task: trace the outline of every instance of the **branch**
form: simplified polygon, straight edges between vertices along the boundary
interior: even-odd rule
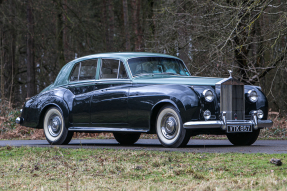
[[[286,52],[287,54],[287,47],[285,47],[285,49],[280,55],[279,57],[278,55],[274,62],[268,65],[259,75],[257,74],[253,76],[253,77],[248,80],[250,83],[255,82],[253,81],[257,78],[261,79],[262,78],[270,71],[276,67],[274,66],[277,66],[285,57]]]

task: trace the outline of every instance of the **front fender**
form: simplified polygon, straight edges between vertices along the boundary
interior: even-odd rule
[[[153,106],[151,115],[154,115],[154,112],[158,106],[162,106],[162,103],[169,103],[173,105],[177,108],[180,113],[183,122],[195,120],[199,120],[200,108],[200,101],[197,95],[190,87],[186,86],[177,86],[171,85],[173,86],[168,87],[173,90],[168,94],[167,95],[171,99],[164,99],[159,101]]]
[[[176,104],[181,116],[183,122],[197,120],[199,119],[200,111],[200,101],[198,96],[195,92],[194,90],[187,86],[180,86],[182,87],[177,87],[177,91],[173,91],[175,92],[171,94],[171,100]]]

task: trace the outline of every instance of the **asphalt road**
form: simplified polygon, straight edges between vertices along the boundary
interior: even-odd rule
[[[254,145],[248,146],[234,146],[227,140],[202,140],[194,139],[190,140],[187,146],[183,148],[164,148],[157,139],[141,139],[136,143],[132,146],[122,146],[117,143],[115,139],[83,139],[79,140],[73,140],[67,145],[59,145],[59,147],[66,148],[81,148],[98,149],[100,148],[117,149],[147,150],[166,151],[194,152],[220,153],[234,152],[239,153],[266,153],[270,154],[281,153],[287,153],[287,140],[260,140],[256,141]],[[55,147],[48,144],[47,140],[6,140],[4,141],[0,141],[0,147],[7,146],[7,145],[20,147],[18,146],[49,147]]]

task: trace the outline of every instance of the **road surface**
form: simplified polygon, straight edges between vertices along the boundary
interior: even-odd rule
[[[84,139],[76,140],[76,139],[71,141],[68,145],[59,145],[59,147],[66,148],[83,148],[96,149],[100,148],[117,149],[147,150],[166,151],[194,152],[220,153],[234,152],[239,153],[266,153],[270,154],[281,153],[287,153],[287,140],[260,140],[256,141],[253,145],[249,146],[234,146],[227,140],[207,140],[191,139],[186,147],[182,148],[164,148],[157,139],[141,139],[136,143],[132,146],[123,146],[118,144],[116,140],[112,139]],[[20,147],[18,146],[44,147],[51,147],[46,140],[7,140],[3,141],[0,141],[0,147],[7,146],[7,145]]]

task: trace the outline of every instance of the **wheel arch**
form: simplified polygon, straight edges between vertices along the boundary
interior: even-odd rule
[[[150,129],[149,133],[154,134],[156,133],[156,128],[155,126],[156,120],[158,113],[163,106],[166,105],[173,105],[180,113],[180,110],[177,105],[177,104],[170,100],[169,100],[165,99],[167,100],[162,100],[156,103],[152,108],[150,116]]]
[[[43,129],[43,123],[44,117],[46,113],[50,108],[55,107],[62,113],[64,119],[65,127],[68,127],[68,118],[69,117],[65,116],[66,111],[65,113],[63,110],[58,104],[54,103],[50,103],[46,105],[41,109],[41,111],[40,112],[38,125],[37,128],[39,129]]]

